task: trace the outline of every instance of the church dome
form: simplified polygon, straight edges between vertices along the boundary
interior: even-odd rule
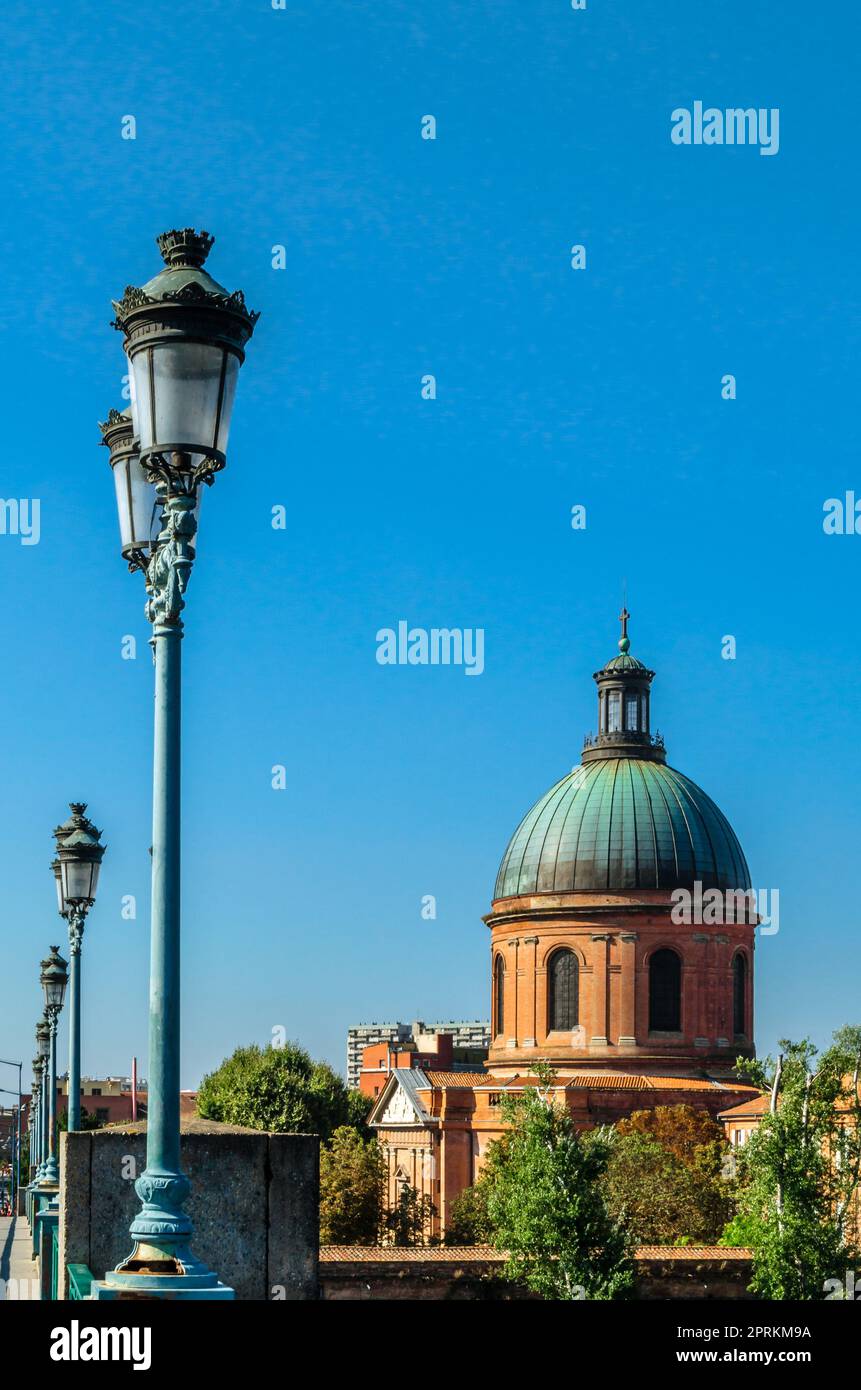
[[[499,869],[494,898],[546,893],[691,889],[698,880],[705,889],[749,889],[750,877],[744,854],[732,827],[714,802],[690,778],[658,761],[631,757],[614,757],[583,763],[549,790],[526,815],[510,841]]]
[[[691,780],[667,765],[662,737],[651,734],[651,684],[655,673],[629,654],[628,612],[623,608],[620,653],[593,675],[598,687],[598,734],[587,738],[580,765],[548,791],[525,816],[508,845],[498,873],[494,898],[550,893],[690,889],[699,881],[703,888],[748,890],[751,881],[744,854],[731,826],[714,802]]]

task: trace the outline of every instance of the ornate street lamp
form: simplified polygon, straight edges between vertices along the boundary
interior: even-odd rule
[[[121,411],[110,409],[107,420],[99,426],[103,436],[102,442],[109,450],[109,462],[113,473],[121,539],[121,551],[132,569],[145,568],[161,526],[161,507],[156,496],[155,485],[140,462],[139,443],[135,435],[131,408]]]
[[[49,1108],[48,1085],[48,1062],[50,1054],[50,1023],[44,1016],[36,1026],[36,1052],[40,1063],[39,1148],[40,1156],[36,1181],[40,1182],[44,1179],[48,1150],[48,1114]]]
[[[179,1112],[180,788],[181,612],[196,548],[197,516],[201,490],[225,465],[231,414],[239,370],[258,315],[247,310],[242,291],[228,292],[203,267],[214,240],[209,234],[188,228],[168,232],[156,239],[166,267],[142,288],[129,287],[114,307],[128,359],[131,394],[131,432],[115,433],[120,423],[110,415],[105,440],[111,450],[115,480],[121,468],[118,496],[122,548],[132,567],[144,570],[155,663],[155,686],[149,1073],[146,1169],[135,1185],[143,1207],[132,1224],[133,1254],[96,1287],[96,1297],[115,1297],[124,1290],[146,1291],[151,1297],[232,1298],[234,1293],[190,1253],[191,1223],[182,1206],[190,1185],[181,1169]],[[146,544],[147,515],[160,515],[160,531]],[[147,495],[137,468],[151,481]]]
[[[63,1006],[68,981],[67,962],[59,955],[58,946],[51,946],[49,956],[42,961],[40,978],[45,998],[45,1013],[49,1029],[49,1043],[48,1066],[49,1075],[48,1110],[48,1145],[43,1177],[43,1182],[55,1186],[59,1184],[59,1169],[56,1152],[57,1139],[56,1124],[57,1113],[56,1094],[56,1043],[58,1018]]]
[[[33,1058],[32,1066],[34,1075],[31,1094],[30,1137],[30,1184],[38,1181],[41,1156],[41,1131],[40,1110],[43,1060],[40,1055]]]
[[[101,833],[86,816],[86,803],[70,803],[71,817],[53,832],[57,847],[56,857],[51,866],[54,873],[60,914],[68,923],[70,954],[69,1073],[67,1127],[69,1131],[80,1130],[81,1110],[80,1094],[81,1056],[81,964],[80,960],[86,917],[95,900],[101,862],[106,848],[100,841]]]

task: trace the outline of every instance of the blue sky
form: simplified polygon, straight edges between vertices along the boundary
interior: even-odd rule
[[[152,677],[140,579],[119,558],[111,479],[95,422],[121,401],[123,362],[109,300],[158,271],[157,232],[192,223],[217,235],[208,268],[262,312],[240,381],[228,468],[204,499],[198,562],[186,597],[183,1085],[192,1086],[239,1043],[266,1040],[277,1025],[341,1067],[347,1025],[372,1019],[488,1016],[488,933],[481,921],[508,837],[533,801],[576,762],[595,713],[591,673],[614,652],[625,581],[634,651],[657,670],[652,708],[674,764],[707,789],[736,827],[758,887],[780,889],[780,933],[758,942],[758,1048],[807,1032],[820,1042],[858,1014],[859,691],[855,631],[861,536],[823,534],[823,501],[861,487],[858,457],[857,9],[805,6],[802,27],[774,0],[662,7],[626,0],[434,3],[346,0],[200,0],[196,3],[4,5],[0,233],[0,361],[6,408],[0,494],[41,500],[40,544],[0,535],[5,657],[0,685],[4,886],[0,1051],[31,1058],[39,957],[64,934],[54,907],[50,833],[71,799],[86,799],[109,847],[86,937],[84,1070],[94,1076],[146,1065]],[[375,633],[396,623],[485,629],[485,672],[377,664]],[[780,109],[780,150],[673,145],[670,112],[694,104]],[[587,269],[570,269],[572,244],[587,246]],[[124,635],[137,636],[138,660],[120,659]],[[720,398],[725,373],[737,376],[737,400]],[[737,637],[737,660],[721,659],[723,635]],[[437,377],[437,399],[421,399],[421,377]],[[436,141],[419,136],[425,114],[437,117]],[[436,921],[421,918],[424,894],[437,897]],[[270,788],[272,765],[286,767],[286,789]],[[120,915],[125,894],[137,896],[137,920]],[[574,505],[587,507],[585,531],[570,526]],[[288,524],[272,530],[271,507],[281,504]],[[137,139],[120,138],[131,113]]]

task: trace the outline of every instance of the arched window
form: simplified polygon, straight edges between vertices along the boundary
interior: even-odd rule
[[[733,961],[733,1028],[735,1036],[746,1035],[746,1003],[747,963],[743,954],[737,953]]]
[[[681,961],[676,952],[669,949],[660,949],[651,956],[649,964],[649,1031],[676,1032],[681,1031]]]
[[[501,1034],[504,1029],[504,998],[505,970],[504,961],[502,955],[497,955],[494,966],[494,1001],[495,1023],[495,1035]]]
[[[576,954],[568,949],[560,949],[551,956],[548,967],[548,1031],[569,1031],[579,1024],[579,964]]]

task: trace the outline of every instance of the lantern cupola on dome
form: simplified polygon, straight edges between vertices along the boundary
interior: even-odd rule
[[[662,737],[651,734],[650,689],[655,673],[630,654],[630,640],[627,629],[630,614],[624,606],[620,616],[622,632],[619,642],[619,654],[593,675],[598,687],[598,734],[587,736],[582,756],[583,762],[627,756],[664,762],[666,758]]]

